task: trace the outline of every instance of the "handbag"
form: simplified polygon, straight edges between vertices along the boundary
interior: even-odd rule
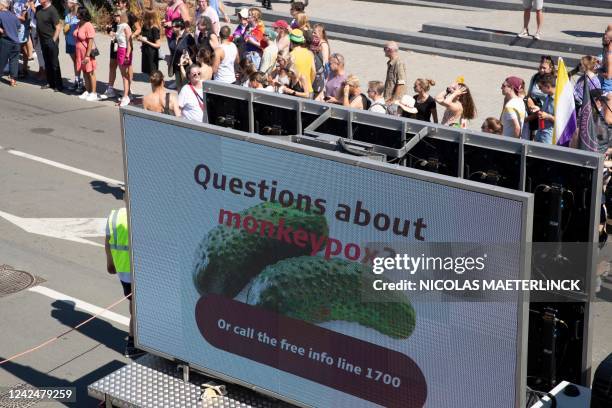
[[[90,57],[93,58],[95,58],[100,55],[100,53],[94,39],[94,46],[90,53]]]

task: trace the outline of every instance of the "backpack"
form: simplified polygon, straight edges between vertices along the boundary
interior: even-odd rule
[[[312,84],[313,89],[315,96],[322,92],[325,86],[325,66],[320,52],[314,53],[315,61],[315,78]]]
[[[368,97],[365,94],[361,93],[360,95],[362,98],[363,103],[364,101],[364,110],[369,110],[372,104],[372,103]]]
[[[384,103],[378,102],[374,102],[376,103],[370,103],[368,110],[375,106],[380,106],[384,108],[386,114],[389,114],[389,107]]]

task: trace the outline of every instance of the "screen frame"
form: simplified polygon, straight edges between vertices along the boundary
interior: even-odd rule
[[[492,186],[467,180],[385,163],[300,144],[268,136],[264,136],[209,124],[199,123],[130,106],[120,108],[120,120],[125,186],[125,200],[129,223],[131,223],[130,194],[126,133],[124,122],[125,116],[133,116],[175,126],[181,128],[205,132],[218,136],[277,149],[284,150],[354,166],[383,172],[423,181],[521,202],[521,238],[520,251],[522,260],[521,264],[520,279],[530,279],[531,255],[530,245],[533,219],[533,194],[500,187]],[[527,344],[529,313],[529,294],[520,292],[517,313],[517,349],[515,367],[515,403],[517,408],[525,405],[526,393],[527,359]],[[197,371],[230,383],[239,385],[258,393],[302,407],[310,407],[304,403],[283,395],[211,369],[180,360],[175,356],[150,348],[139,342],[138,325],[134,323],[134,332],[135,346],[147,352],[187,366]],[[129,242],[133,297],[133,319],[137,320],[138,310],[136,302],[138,285],[134,270],[132,251],[132,232],[130,228],[129,233]],[[138,133],[137,137],[147,137],[145,133]]]

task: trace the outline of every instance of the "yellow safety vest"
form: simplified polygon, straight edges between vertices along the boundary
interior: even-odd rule
[[[108,225],[107,226],[109,233],[109,241],[110,249],[114,265],[117,273],[130,273],[129,237],[128,233],[127,212],[125,207],[117,210],[112,210],[107,221]]]

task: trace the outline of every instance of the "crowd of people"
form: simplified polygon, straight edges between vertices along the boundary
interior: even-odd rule
[[[0,0],[0,67],[8,63],[10,85],[15,86],[19,77],[27,73],[27,62],[36,54],[40,69],[39,74],[47,78],[45,86],[62,92],[64,87],[59,67],[58,39],[63,31],[66,39],[66,53],[70,55],[74,70],[74,79],[68,87],[83,99],[91,101],[118,98],[118,105],[125,106],[134,101],[130,91],[133,78],[133,55],[138,44],[141,52],[141,72],[149,76],[152,92],[142,99],[144,108],[201,121],[206,110],[202,82],[211,80],[366,110],[381,114],[396,115],[465,129],[477,115],[476,104],[464,78],[460,77],[434,95],[429,94],[436,81],[420,77],[410,85],[405,62],[400,58],[399,45],[391,40],[382,49],[387,60],[387,70],[385,79],[365,81],[345,70],[345,56],[333,50],[323,24],[311,24],[305,9],[307,3],[296,1],[291,2],[291,21],[279,20],[266,27],[259,8],[243,8],[237,12],[237,25],[231,28],[223,0],[198,0],[194,14],[182,0],[168,0],[162,21],[155,9],[131,10],[129,0],[117,0],[112,13],[112,22],[104,28],[110,37],[109,74],[104,92],[99,94],[96,85],[97,55],[107,50],[98,50],[94,39],[96,32],[89,11],[75,0],[66,0],[63,20],[49,0]],[[551,144],[554,125],[555,61],[551,56],[543,56],[538,70],[528,82],[512,75],[501,83],[500,116],[487,118],[482,124],[481,131]],[[595,96],[602,101],[612,90],[611,46],[612,28],[608,27],[604,37],[602,56],[584,56],[574,71],[576,106],[580,107],[585,80]],[[166,51],[167,76],[159,70],[161,50]],[[122,92],[115,90],[117,68],[121,76]],[[24,63],[18,73],[19,53]],[[167,50],[161,42],[165,35]],[[176,89],[178,96],[166,89]]]

